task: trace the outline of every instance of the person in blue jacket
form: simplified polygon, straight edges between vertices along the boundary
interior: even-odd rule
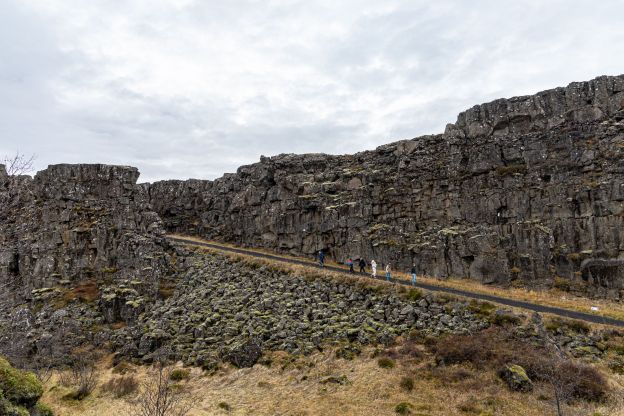
[[[324,267],[324,261],[325,255],[323,251],[324,250],[319,250],[318,258],[319,260],[319,265],[320,267]]]

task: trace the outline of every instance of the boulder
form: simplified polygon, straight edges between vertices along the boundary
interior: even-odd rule
[[[501,379],[506,382],[509,388],[514,391],[527,392],[533,390],[533,384],[526,372],[524,368],[518,365],[510,364],[511,365],[506,365],[498,371],[498,374]]]
[[[262,348],[260,340],[251,336],[250,338],[236,342],[226,350],[224,357],[225,360],[240,368],[251,367],[258,362],[262,355]]]

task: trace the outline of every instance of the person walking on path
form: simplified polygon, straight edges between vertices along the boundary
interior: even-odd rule
[[[324,250],[319,250],[318,258],[319,260],[319,264],[322,269],[324,266],[324,261],[325,255],[323,251]]]
[[[350,273],[354,273],[354,263],[352,259],[350,257],[347,261],[347,265],[349,266],[349,271]]]
[[[391,275],[391,268],[389,263],[388,263],[385,268],[386,276],[386,281],[390,281]]]
[[[371,264],[372,274],[371,272],[372,278],[376,278],[377,268],[377,262],[376,264],[375,260],[371,260]]]
[[[365,272],[366,263],[364,259],[362,258],[360,258],[359,263],[359,270],[360,274],[364,274]]]
[[[413,285],[415,285],[416,281],[416,267],[414,263],[411,268],[411,274],[412,278],[411,283]]]

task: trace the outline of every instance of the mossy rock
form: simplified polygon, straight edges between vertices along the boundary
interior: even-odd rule
[[[4,391],[3,397],[10,402],[16,405],[21,406],[30,407],[34,406],[43,393],[43,386],[33,373],[25,372],[20,371],[12,367],[6,359],[0,357],[0,390]]]
[[[498,373],[499,377],[506,382],[508,386],[511,390],[516,391],[527,392],[533,390],[533,384],[526,372],[524,368],[518,365],[513,364],[504,366]]]

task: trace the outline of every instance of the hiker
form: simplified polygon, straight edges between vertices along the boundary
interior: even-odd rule
[[[411,269],[411,273],[412,279],[411,281],[412,285],[415,285],[416,281],[416,268],[415,264],[413,264]]]
[[[366,263],[364,259],[362,258],[360,258],[359,263],[359,270],[360,274],[364,274],[365,272]]]
[[[386,266],[385,270],[386,274],[386,281],[390,281],[391,275],[391,269],[390,264],[389,262]]]
[[[349,266],[349,271],[350,273],[354,273],[354,263],[352,259],[350,257],[347,261],[347,265]]]
[[[319,264],[322,269],[324,266],[324,260],[325,256],[323,250],[319,250],[318,258],[319,260]]]
[[[376,278],[377,266],[377,262],[376,264],[375,260],[371,260],[372,276],[372,278]]]

